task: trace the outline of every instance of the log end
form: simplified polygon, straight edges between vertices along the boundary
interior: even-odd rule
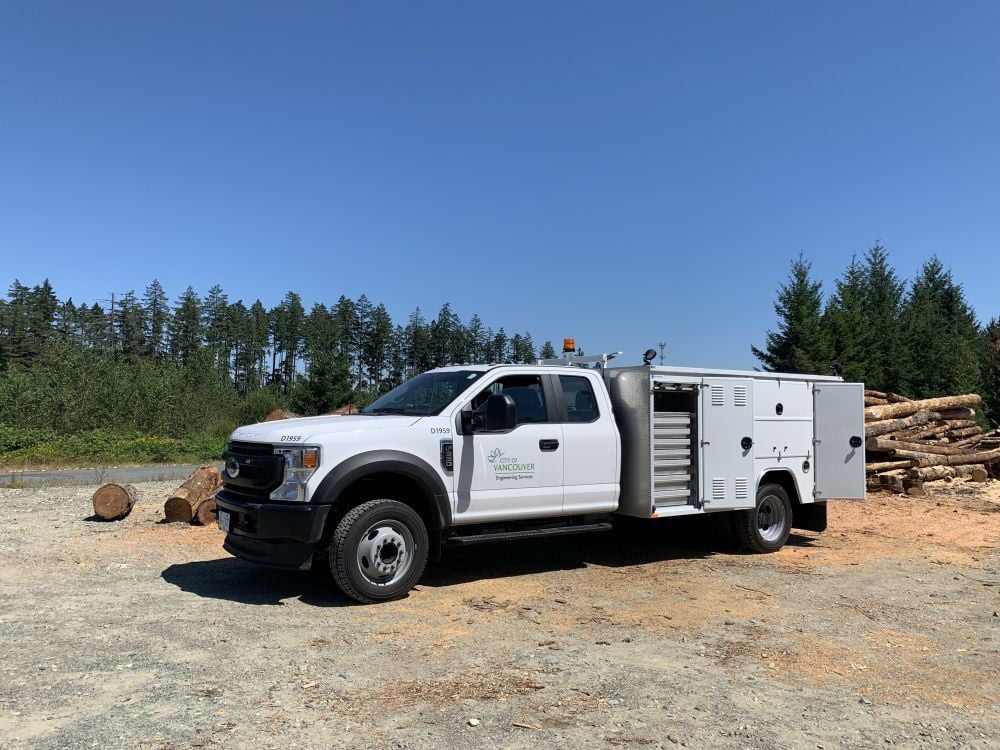
[[[214,497],[206,500],[199,505],[192,522],[204,526],[213,526],[216,522],[216,502]]]
[[[178,522],[191,523],[193,516],[193,511],[190,504],[186,499],[179,497],[171,497],[166,502],[164,506],[164,514],[167,522]]]
[[[136,490],[129,485],[105,484],[94,493],[92,500],[95,515],[103,520],[117,520],[128,515],[131,511],[136,499]]]

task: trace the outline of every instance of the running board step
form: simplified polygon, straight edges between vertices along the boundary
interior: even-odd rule
[[[498,541],[557,536],[605,531],[609,531],[613,528],[611,522],[601,522],[599,523],[583,524],[571,526],[529,529],[506,532],[494,532],[462,536],[447,537],[444,541],[450,544],[465,545]]]

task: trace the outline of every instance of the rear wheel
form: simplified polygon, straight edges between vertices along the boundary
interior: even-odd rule
[[[733,525],[738,540],[743,548],[753,552],[764,553],[777,551],[785,544],[791,531],[792,515],[792,507],[786,491],[779,484],[767,484],[761,486],[757,494],[755,509],[734,514]]]
[[[360,602],[371,603],[396,599],[407,593],[418,581],[426,565],[429,545],[427,531],[423,520],[415,510],[401,502],[389,499],[380,499],[366,502],[350,510],[337,525],[329,549],[329,567],[334,580],[344,593]]]

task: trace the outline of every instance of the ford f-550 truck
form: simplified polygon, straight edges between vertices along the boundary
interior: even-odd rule
[[[268,566],[301,569],[324,563],[345,595],[366,603],[400,598],[418,582],[427,562],[445,545],[611,529],[614,517],[647,519],[697,514],[719,514],[741,545],[754,552],[774,552],[784,545],[792,527],[825,531],[827,499],[864,499],[863,384],[843,382],[840,377],[650,366],[651,351],[644,366],[610,368],[611,355],[580,356],[570,353],[532,365],[469,365],[441,367],[419,375],[387,393],[356,415],[303,418],[240,427],[233,433],[224,457],[223,487],[217,495],[218,525],[226,533],[224,549],[241,558]]]

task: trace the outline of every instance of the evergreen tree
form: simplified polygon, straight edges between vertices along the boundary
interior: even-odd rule
[[[822,305],[821,283],[810,278],[811,264],[801,255],[792,262],[788,281],[780,287],[774,309],[778,319],[778,328],[777,332],[767,331],[765,350],[752,346],[751,351],[762,364],[764,371],[826,374],[830,371],[831,361],[829,345],[822,323],[821,315]]]
[[[169,324],[169,346],[170,352],[175,361],[181,366],[186,365],[196,351],[200,349],[202,345],[203,335],[201,301],[192,286],[188,286],[176,302],[173,314]]]
[[[144,352],[148,355],[158,358],[162,357],[166,350],[165,342],[167,335],[170,318],[170,312],[167,295],[158,280],[154,280],[146,287],[143,297],[144,327]]]
[[[901,333],[901,318],[903,305],[904,285],[888,261],[888,253],[879,242],[865,254],[863,307],[866,323],[866,334],[861,347],[866,361],[863,381],[876,389],[895,392],[903,390],[903,347]]]
[[[231,337],[228,325],[230,320],[228,313],[228,298],[219,284],[215,284],[210,289],[204,301],[202,308],[202,323],[205,334],[205,342],[213,359],[226,380],[229,381],[229,363],[232,346]]]
[[[543,359],[552,359],[557,357],[557,354],[551,341],[547,340],[543,345],[539,357]]]
[[[983,342],[984,346],[981,377],[982,383],[983,410],[986,422],[991,427],[1000,426],[1000,318],[993,318],[984,329]]]
[[[143,351],[144,327],[144,314],[134,291],[130,291],[121,297],[114,325],[116,329],[115,340],[117,349],[128,357],[138,357]]]
[[[258,298],[249,309],[249,328],[246,333],[247,361],[252,359],[254,363],[253,367],[247,371],[247,383],[249,389],[256,390],[263,388],[267,381],[267,371],[266,367],[269,336],[269,315],[261,302]]]
[[[429,328],[419,306],[410,316],[405,330],[407,359],[407,370],[406,377],[410,377],[433,367]]]
[[[392,320],[384,305],[380,304],[372,312],[364,332],[361,355],[364,366],[364,373],[370,387],[379,391],[387,369],[389,365],[389,355],[394,330]]]
[[[939,259],[934,256],[923,265],[919,275],[913,281],[903,309],[902,326],[905,394],[914,398],[925,398],[944,395],[975,392],[980,385],[981,347],[980,331],[974,313],[967,303],[961,286],[956,284]]]

